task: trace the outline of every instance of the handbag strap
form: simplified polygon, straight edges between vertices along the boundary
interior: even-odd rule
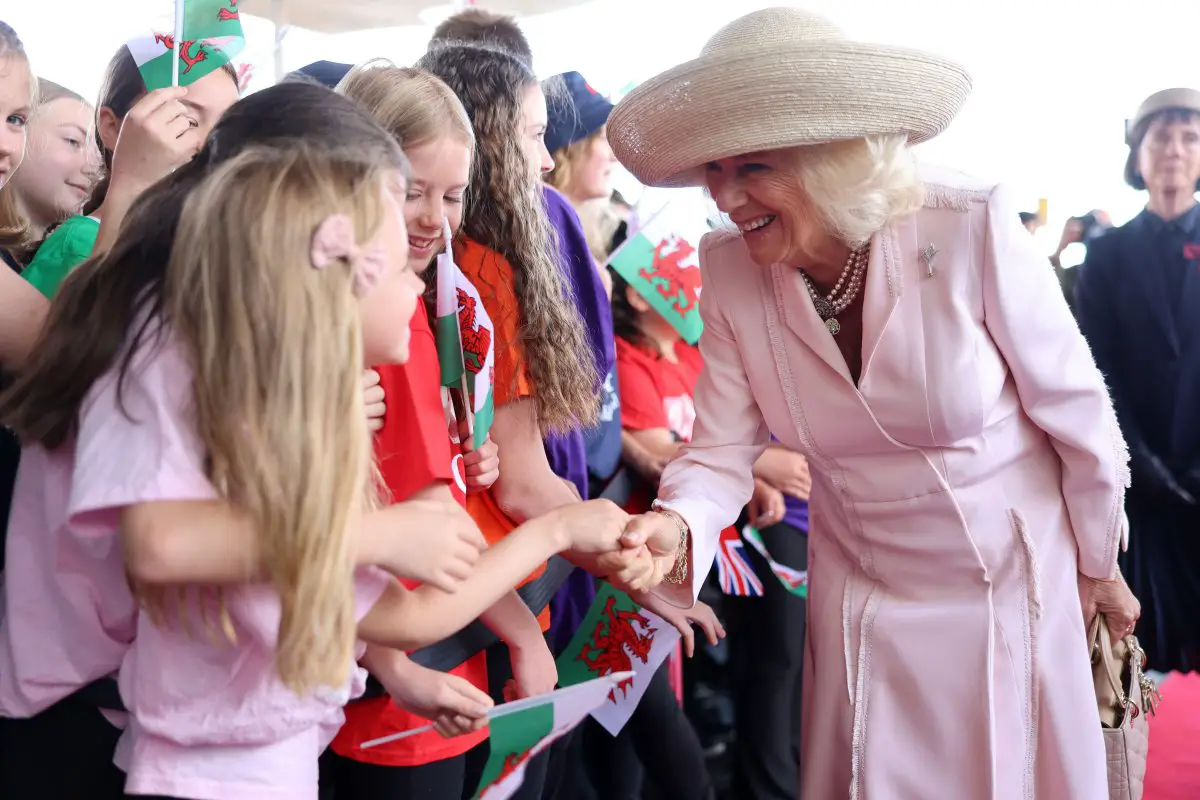
[[[1115,695],[1124,705],[1129,699],[1121,685],[1121,677],[1123,670],[1123,665],[1114,652],[1110,631],[1104,613],[1097,613],[1089,631],[1089,639],[1093,663],[1100,662],[1103,666],[1104,672]]]

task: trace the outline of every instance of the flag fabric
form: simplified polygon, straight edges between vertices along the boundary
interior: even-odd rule
[[[572,640],[557,662],[559,682],[562,686],[582,685],[589,680],[623,673],[629,676],[615,685],[605,701],[590,713],[611,735],[617,735],[631,716],[653,676],[680,640],[680,634],[674,626],[636,603],[626,594],[604,583]]]
[[[704,327],[699,310],[701,278],[697,248],[699,241],[695,235],[682,233],[696,226],[688,226],[679,214],[672,214],[673,208],[670,202],[633,231],[630,236],[610,257],[609,265],[649,302],[651,306],[671,324],[688,344],[696,344]]]
[[[773,573],[790,593],[802,597],[807,597],[808,574],[806,570],[799,570],[777,562],[771,557],[759,532],[756,528],[748,525],[744,527],[742,533],[743,539],[751,544],[763,557],[768,563]]]
[[[722,531],[716,555],[720,587],[725,594],[733,596],[763,596],[763,586],[746,556],[743,543],[735,528],[730,527]]]
[[[437,258],[436,335],[442,385],[448,388],[463,390],[470,407],[474,447],[479,447],[486,441],[494,416],[493,384],[495,365],[493,333],[494,327],[477,289],[454,262],[451,246],[452,235],[447,220],[444,226],[445,249]]]
[[[178,48],[179,68],[179,85],[188,86],[232,61],[245,47],[245,39],[236,0],[181,0],[175,4],[183,12],[182,27],[177,23],[174,30],[182,30]],[[154,32],[128,41],[127,47],[137,65],[147,89],[151,91],[173,85],[173,72],[176,45],[174,32]]]
[[[559,690],[552,693],[499,706],[493,711],[489,725],[490,755],[483,771],[480,785],[474,796],[477,800],[505,800],[513,795],[523,782],[525,770],[530,760],[579,724],[593,709],[605,703],[614,683],[626,679],[625,675],[617,674]]]

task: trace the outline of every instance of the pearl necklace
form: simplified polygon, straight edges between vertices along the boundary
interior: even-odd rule
[[[827,295],[822,296],[806,272],[801,271],[802,277],[817,313],[833,336],[841,331],[841,323],[835,318],[842,313],[853,303],[862,287],[870,251],[868,243],[850,252],[842,273],[832,290]]]

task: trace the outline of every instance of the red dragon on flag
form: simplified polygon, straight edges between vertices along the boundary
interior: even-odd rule
[[[643,664],[647,663],[654,637],[650,631],[651,621],[640,611],[627,611],[616,608],[617,597],[609,597],[605,604],[602,617],[595,627],[591,641],[582,649],[577,657],[599,678],[616,673],[633,671],[633,658],[638,659]],[[621,690],[624,695],[633,681],[632,677],[621,682],[609,695],[610,702],[617,702],[616,691]]]
[[[686,264],[695,253],[695,248],[685,240],[677,237],[662,240],[655,248],[653,264],[640,270],[641,277],[653,284],[661,296],[673,305],[680,314],[686,314],[698,305],[701,286],[701,274],[699,269]]]

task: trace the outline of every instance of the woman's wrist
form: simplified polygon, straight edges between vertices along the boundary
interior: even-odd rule
[[[676,544],[674,560],[670,569],[666,570],[663,578],[664,582],[675,585],[681,585],[685,583],[688,577],[690,528],[687,522],[678,512],[666,507],[656,500],[652,505],[652,511],[664,517],[673,523],[678,533],[679,538]]]

